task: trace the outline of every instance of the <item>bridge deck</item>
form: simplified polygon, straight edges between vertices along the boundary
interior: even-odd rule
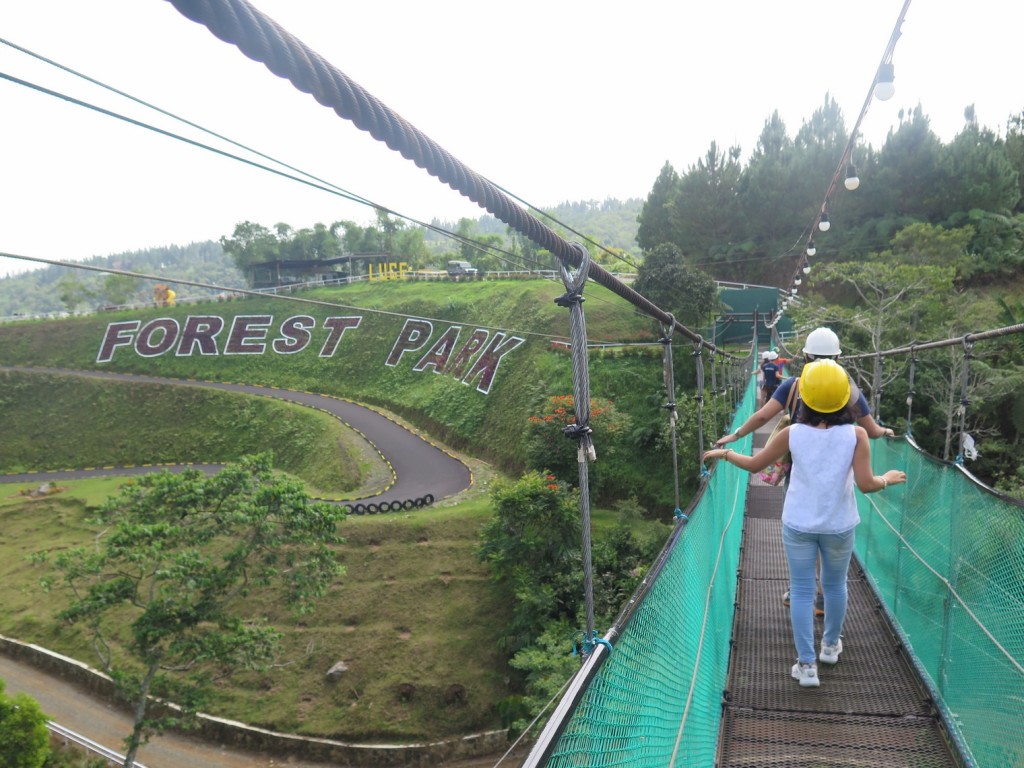
[[[734,632],[717,765],[721,768],[760,766],[829,766],[941,768],[961,765],[947,745],[941,722],[931,706],[929,697],[882,612],[856,560],[850,565],[848,612],[843,635],[844,649],[837,666],[819,665],[820,688],[801,688],[789,673],[795,657],[788,611],[781,599],[788,586],[788,573],[781,537],[782,487],[765,486],[754,474],[750,480],[738,584]],[[773,423],[755,434],[755,450],[764,445]],[[820,644],[821,620],[816,618],[816,644]]]

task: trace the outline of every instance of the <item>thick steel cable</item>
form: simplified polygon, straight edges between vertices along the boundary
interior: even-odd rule
[[[682,515],[680,504],[679,473],[678,458],[678,439],[677,430],[678,416],[674,378],[674,364],[672,346],[672,332],[674,323],[661,324],[662,336],[660,340],[663,346],[663,375],[668,401],[663,407],[668,411],[671,439],[673,480],[674,484],[674,516],[678,518]]]
[[[710,369],[711,373],[711,407],[710,409],[712,422],[711,427],[711,433],[717,435],[717,385],[717,380],[715,360],[715,350],[712,349],[709,356]]]
[[[970,361],[973,356],[974,341],[965,337],[963,341],[963,356],[961,372],[961,395],[958,409],[959,429],[958,453],[955,460],[956,465],[964,465],[964,454],[966,419],[966,413],[969,402],[969,377]]]
[[[698,435],[697,452],[698,466],[704,467],[703,457],[704,447],[703,416],[704,394],[704,366],[702,352],[702,342],[698,339],[694,344],[694,349],[693,353],[696,363],[696,384],[697,392],[695,396],[697,404],[697,429]]]
[[[908,436],[912,436],[912,426],[913,402],[915,393],[915,382],[916,366],[919,359],[914,348],[912,348],[909,366],[908,393],[906,401],[907,407],[907,415],[905,431]]]
[[[316,100],[414,163],[566,263],[578,268],[582,264],[580,250],[519,206],[493,183],[473,171],[271,19],[244,0],[168,0],[182,15],[207,27],[216,37],[237,47],[248,57],[263,64],[273,73],[288,80],[298,89],[313,96]],[[674,322],[679,333],[710,348],[714,345],[673,319],[670,315],[596,264],[592,264],[588,270],[590,278],[660,322]]]
[[[558,305],[569,309],[575,423],[563,428],[566,436],[576,441],[579,478],[585,609],[585,633],[581,656],[588,657],[596,641],[594,612],[589,481],[589,462],[597,460],[590,423],[590,395],[587,338],[583,302],[583,290],[587,282],[589,269],[592,265],[588,251],[580,244],[575,244],[581,265],[574,275],[562,260],[558,262],[566,293],[555,300]]]
[[[868,352],[851,355],[843,355],[843,359],[851,360],[862,359],[876,355],[888,356],[912,354],[917,351],[941,348],[1000,337],[1017,333],[1024,333],[1024,322],[977,333],[971,333],[964,335],[931,342],[914,343],[909,345],[876,352]]]

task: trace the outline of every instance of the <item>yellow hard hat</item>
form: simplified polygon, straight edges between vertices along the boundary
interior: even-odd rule
[[[830,359],[812,361],[804,367],[799,378],[799,391],[801,399],[809,408],[820,413],[834,413],[845,407],[849,401],[851,392],[849,376],[842,366]]]

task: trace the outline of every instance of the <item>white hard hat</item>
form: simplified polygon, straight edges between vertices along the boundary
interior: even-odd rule
[[[777,359],[778,359],[779,355],[776,351],[771,351],[769,354],[769,359],[773,361]]]
[[[831,357],[841,355],[840,343],[838,337],[831,329],[824,327],[820,327],[811,332],[808,336],[803,349],[803,353],[819,357]]]
[[[771,359],[771,352],[769,351],[764,351],[762,354],[762,360],[767,360]]]

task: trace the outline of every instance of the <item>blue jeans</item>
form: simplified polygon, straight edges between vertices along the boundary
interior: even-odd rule
[[[790,618],[799,662],[809,663],[816,662],[814,639],[814,602],[816,591],[816,563],[820,553],[821,563],[821,582],[825,609],[822,644],[835,645],[840,637],[847,609],[847,575],[855,541],[855,529],[835,534],[803,533],[782,525],[782,537],[790,574]]]

